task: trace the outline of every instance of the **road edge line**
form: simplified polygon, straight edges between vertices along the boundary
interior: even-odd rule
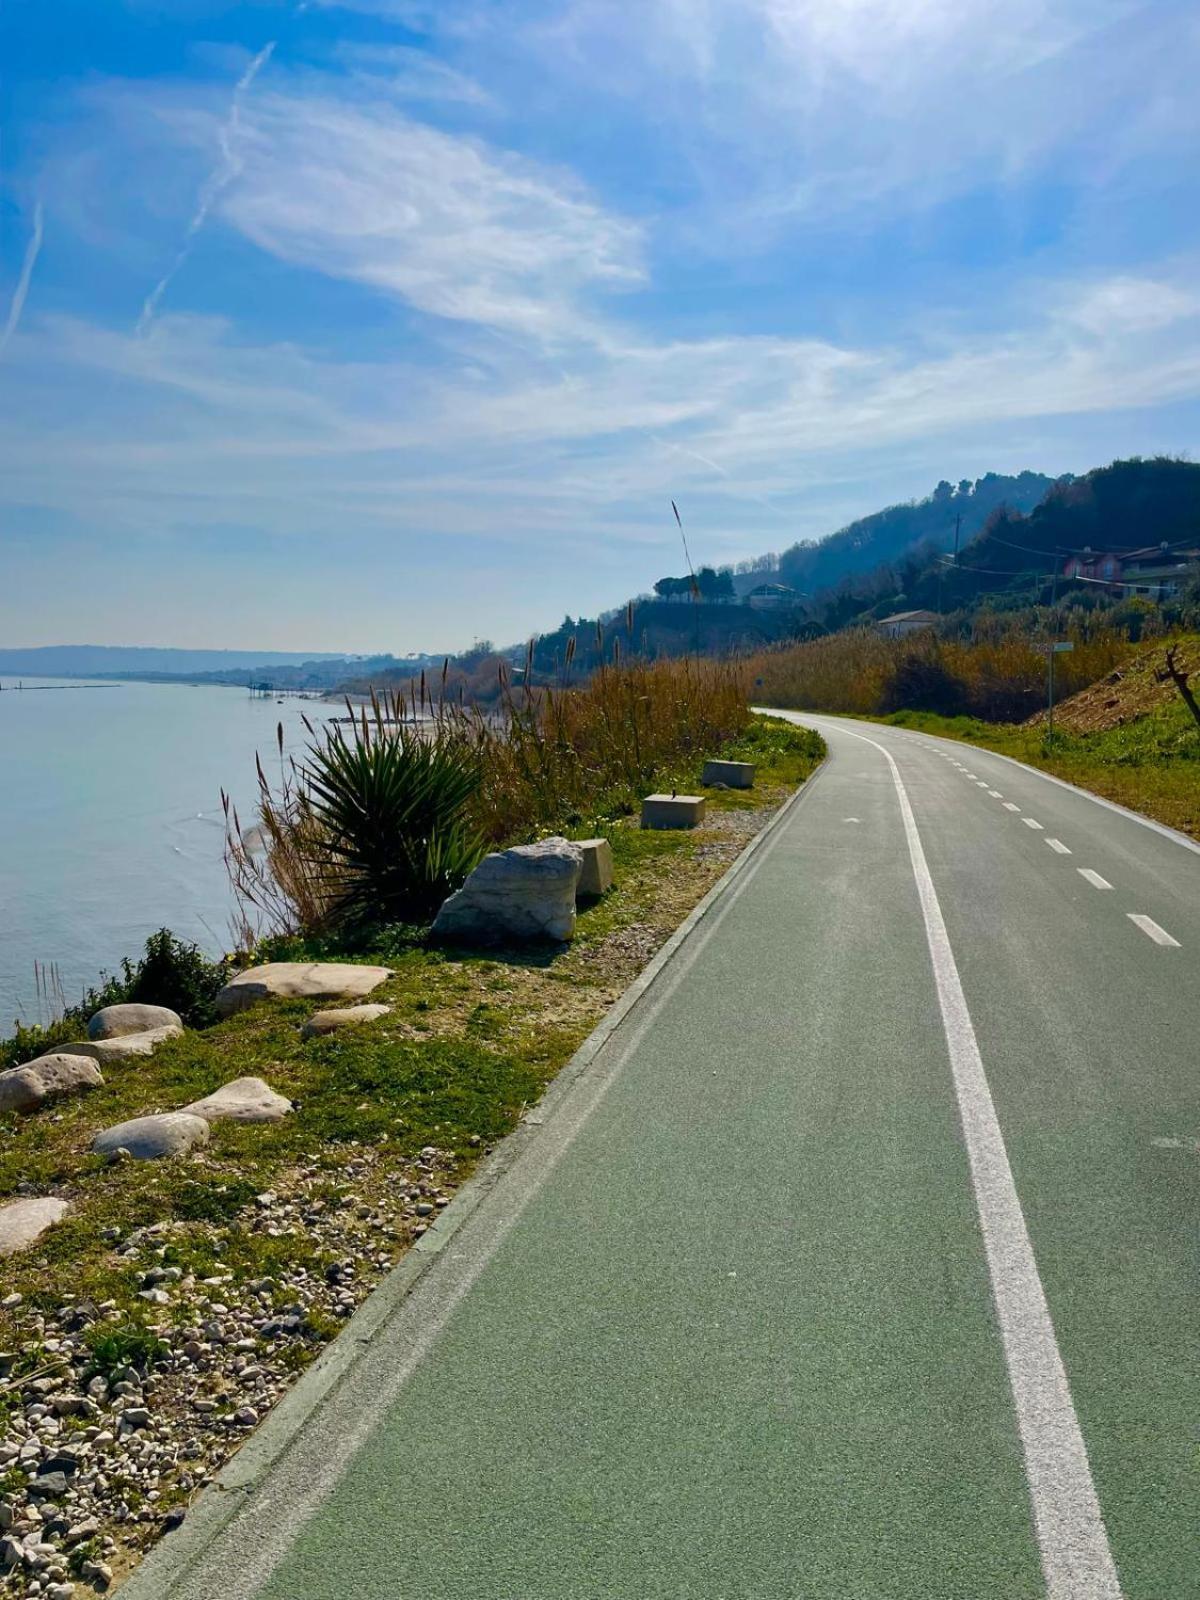
[[[895,758],[881,743],[843,727],[841,731],[875,748],[887,760],[897,795],[921,908],[992,1287],[992,1293],[1022,1445],[1032,1513],[1049,1600],[1122,1600],[1122,1593],[1069,1384],[958,969],[912,807]]]
[[[249,1496],[284,1457],[316,1412],[354,1373],[386,1325],[420,1285],[445,1248],[521,1160],[528,1148],[537,1146],[585,1083],[589,1068],[643,1001],[649,1006],[658,998],[650,993],[712,913],[728,907],[764,851],[812,789],[828,765],[828,749],[815,768],[774,813],[635,978],[557,1074],[530,1113],[489,1154],[426,1231],[366,1299],[343,1328],[191,1505],[184,1523],[153,1546],[123,1584],[112,1591],[124,1600],[167,1600],[244,1507]]]

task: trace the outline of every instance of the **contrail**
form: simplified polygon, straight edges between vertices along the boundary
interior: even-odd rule
[[[136,329],[138,335],[144,333],[153,319],[169,285],[189,256],[195,239],[219,196],[240,171],[242,163],[236,153],[235,142],[240,126],[241,107],[246,94],[259,72],[272,55],[278,41],[271,41],[256,55],[234,87],[227,119],[218,132],[221,161],[202,186],[195,211],[187,227],[182,244],[171,266],[144,301]]]
[[[0,335],[0,355],[1,357],[21,318],[34,268],[38,257],[43,239],[43,208],[40,200],[35,207],[32,233],[26,250],[18,280],[14,290],[7,319]]]

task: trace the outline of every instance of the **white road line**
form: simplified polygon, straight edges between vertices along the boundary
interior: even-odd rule
[[[993,789],[988,789],[989,798],[990,797],[998,799],[1003,799],[1002,793]]]
[[[1021,1440],[1048,1600],[1120,1600],[1121,1591],[1091,1474],[1086,1451],[962,985],[909,798],[894,758],[885,747],[845,728],[841,730],[879,749],[889,764],[900,807],[923,917]]]
[[[1180,948],[1180,943],[1168,933],[1156,922],[1147,915],[1141,914],[1127,913],[1129,919],[1142,931],[1159,945],[1169,947]]]
[[[969,779],[973,781],[977,781],[975,774],[968,772],[967,773],[964,768],[965,775]]]
[[[1061,841],[1056,838],[1047,837],[1044,842],[1053,850],[1057,853],[1065,855],[1073,852]]]
[[[977,786],[981,787],[986,789],[988,787],[987,780],[976,780]]]
[[[1076,868],[1080,875],[1097,889],[1106,890],[1111,890],[1114,886],[1091,868]]]
[[[1016,803],[1010,802],[1004,802],[1004,809],[1005,809],[1011,812],[1019,812],[1020,808]]]
[[[1030,817],[1023,817],[1022,819],[1025,824],[1032,829],[1042,831],[1043,825],[1038,821]]]

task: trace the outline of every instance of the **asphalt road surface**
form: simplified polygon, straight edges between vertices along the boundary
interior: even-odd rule
[[[827,736],[830,759],[587,1069],[552,1105],[534,1141],[482,1200],[386,1327],[268,1471],[231,1490],[238,1512],[182,1569],[153,1557],[130,1591],[159,1600],[964,1600],[1188,1600],[1200,1588],[1200,850],[983,750],[869,724],[804,717]]]

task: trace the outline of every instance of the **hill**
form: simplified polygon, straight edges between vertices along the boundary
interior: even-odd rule
[[[1013,476],[990,472],[974,481],[963,479],[955,486],[945,479],[924,499],[890,506],[855,521],[819,541],[794,544],[777,557],[778,580],[798,590],[811,592],[832,587],[850,576],[867,573],[889,563],[898,563],[917,549],[954,550],[956,537],[964,544],[981,530],[989,516],[1003,505],[1018,513],[1032,510],[1056,484],[1069,482],[1029,470]],[[741,593],[763,580],[764,562],[762,558],[734,577]]]

